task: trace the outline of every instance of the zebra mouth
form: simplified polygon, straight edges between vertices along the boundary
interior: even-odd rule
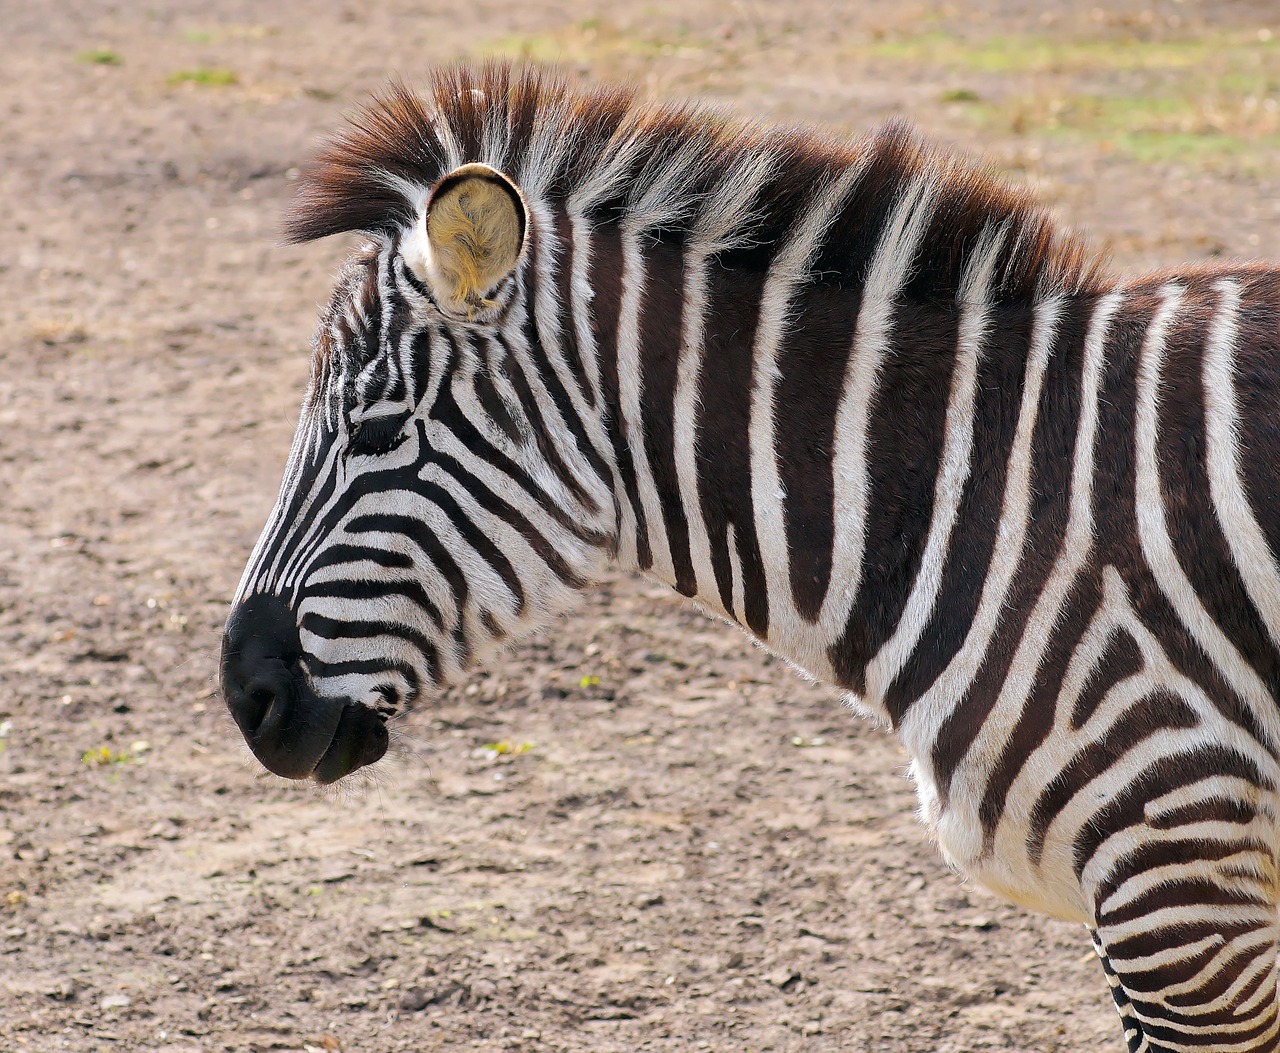
[[[277,597],[259,595],[252,597],[234,610],[224,634],[222,665],[223,691],[227,706],[255,757],[269,772],[289,779],[313,779],[324,786],[380,759],[389,747],[389,736],[384,720],[370,707],[346,699],[319,696],[313,691],[300,664],[301,650],[292,614]]]
[[[344,705],[330,744],[316,764],[310,775],[320,785],[329,785],[361,767],[374,764],[384,756],[390,742],[386,723],[372,710],[361,704]]]
[[[360,768],[374,764],[384,756],[389,744],[389,734],[383,719],[371,708],[357,703],[319,697],[296,683],[272,695],[259,686],[242,693],[237,705],[231,704],[232,712],[254,756],[269,771],[284,778],[312,779],[323,786],[336,782]]]

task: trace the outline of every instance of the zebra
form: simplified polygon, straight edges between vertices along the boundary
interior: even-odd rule
[[[437,71],[420,95],[396,81],[323,147],[305,175],[286,228],[295,241],[359,232],[314,337],[311,377],[277,502],[244,572],[223,639],[222,682],[228,707],[257,759],[277,775],[331,783],[385,755],[390,721],[511,642],[547,624],[610,566],[640,571],[737,626],[897,734],[909,754],[923,820],[953,867],[1006,900],[1087,926],[1134,1053],[1277,1050],[1277,760],[1280,743],[1280,507],[1275,496],[1280,269],[1235,263],[1121,277],[1026,195],[894,122],[857,141],[732,119],[702,107],[645,101],[629,88],[577,88],[552,73],[491,63]]]

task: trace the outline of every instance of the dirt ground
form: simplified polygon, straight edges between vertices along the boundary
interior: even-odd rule
[[[345,244],[281,247],[276,232],[293,181],[318,136],[395,71],[411,79],[437,62],[495,52],[562,61],[585,79],[638,78],[655,94],[703,96],[738,112],[859,130],[895,112],[1032,185],[1127,267],[1169,265],[1217,254],[1280,257],[1277,14],[1272,0],[1089,5],[978,3],[657,0],[653,3],[407,2],[0,0],[0,202],[0,812],[0,1051],[159,1051],[628,1050],[821,1051],[1120,1050],[1118,1027],[1083,931],[1000,904],[947,871],[916,821],[904,757],[891,739],[718,624],[644,582],[618,578],[589,596],[579,614],[417,715],[398,735],[395,755],[360,787],[327,794],[262,775],[223,711],[215,680],[219,630],[240,570],[273,499],[305,378],[309,330]]]

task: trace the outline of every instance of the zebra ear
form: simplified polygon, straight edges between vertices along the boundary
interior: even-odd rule
[[[472,162],[449,173],[433,188],[413,234],[404,241],[402,250],[406,263],[428,287],[444,313],[468,319],[497,305],[491,296],[499,284],[515,270],[525,240],[526,211],[522,195],[513,181],[487,165]]]

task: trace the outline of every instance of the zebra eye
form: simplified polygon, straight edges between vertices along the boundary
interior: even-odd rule
[[[408,437],[403,430],[409,414],[395,414],[366,419],[353,425],[350,448],[353,453],[364,455],[375,455],[384,454],[396,448]]]

